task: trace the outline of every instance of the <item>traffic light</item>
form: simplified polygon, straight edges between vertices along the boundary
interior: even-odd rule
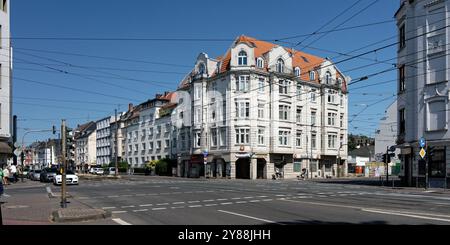
[[[52,133],[55,134],[56,134],[56,128],[53,124],[52,129]]]
[[[382,162],[385,163],[389,163],[391,161],[391,157],[395,156],[395,153],[392,153],[388,154],[383,154],[382,157]]]

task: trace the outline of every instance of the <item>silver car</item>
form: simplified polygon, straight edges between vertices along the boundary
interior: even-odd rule
[[[40,180],[40,176],[41,170],[33,170],[31,171],[30,171],[29,175],[29,179],[31,180],[38,181]]]

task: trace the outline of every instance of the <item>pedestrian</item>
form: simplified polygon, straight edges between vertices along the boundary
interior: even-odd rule
[[[18,179],[17,176],[18,178],[17,174],[17,170],[16,166],[12,164],[10,167],[10,175],[12,175],[13,182],[16,183]]]
[[[3,173],[3,171],[0,167],[0,180],[1,178],[0,185],[0,196],[3,195],[4,191],[3,184],[3,176],[4,178]]]
[[[18,168],[18,176],[20,176],[21,182],[24,182],[23,175],[23,168],[24,167],[20,166]]]
[[[5,185],[9,185],[9,181],[8,180],[10,172],[9,171],[7,167],[4,167],[3,172],[2,170],[3,176],[3,184]]]

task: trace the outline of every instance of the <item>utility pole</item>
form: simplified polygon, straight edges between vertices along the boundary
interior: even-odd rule
[[[66,123],[64,119],[63,118],[61,127],[62,149],[62,165],[61,172],[62,176],[61,191],[61,207],[66,209],[67,205],[66,194],[66,169],[67,165],[66,158]]]
[[[115,175],[117,178],[118,174],[118,131],[119,123],[117,119],[117,109],[115,109],[115,126],[116,124],[115,133]]]
[[[386,183],[388,183],[389,179],[389,173],[388,175],[389,166],[388,168],[389,156],[389,147],[387,147],[386,154],[386,161],[385,159],[386,167]]]
[[[13,146],[14,144],[13,148],[14,150],[16,149],[15,145],[17,141],[17,117],[15,114],[13,117]],[[13,157],[13,165],[17,165],[17,155],[14,154]]]

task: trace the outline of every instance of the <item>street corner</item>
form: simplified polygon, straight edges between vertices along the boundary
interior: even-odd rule
[[[111,217],[111,212],[99,209],[79,208],[59,208],[61,209],[53,210],[50,219],[52,222],[59,223],[77,222],[99,220],[106,219]]]

